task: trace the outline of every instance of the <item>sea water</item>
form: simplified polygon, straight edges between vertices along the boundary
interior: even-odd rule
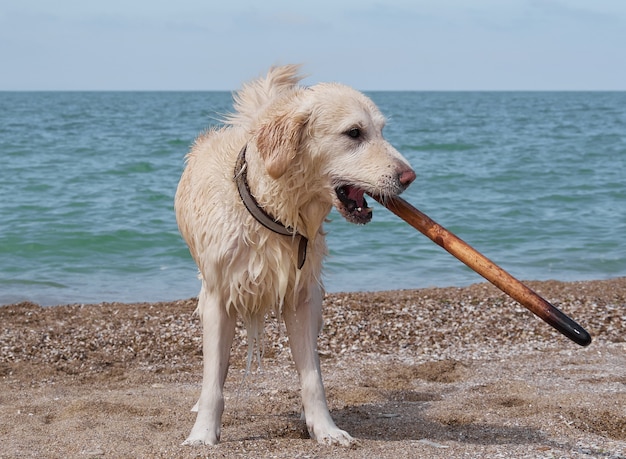
[[[97,302],[173,300],[195,296],[199,289],[197,270],[176,227],[172,200],[190,145],[199,133],[217,123],[233,104],[230,92],[0,92],[0,305],[27,299],[44,305]],[[384,135],[412,164],[418,176],[403,197],[519,279],[587,280],[626,276],[626,92],[369,92],[388,120]],[[349,224],[334,210],[326,226],[330,255],[325,266],[325,284],[327,291],[365,291],[443,286],[463,286],[483,279],[381,206],[372,202],[374,220],[364,227]],[[354,169],[365,166],[354,160]]]

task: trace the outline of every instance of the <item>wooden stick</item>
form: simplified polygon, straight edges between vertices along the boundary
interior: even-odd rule
[[[565,314],[536,293],[462,240],[401,198],[397,197],[382,197],[372,195],[373,198],[447,251],[532,312],[561,333],[579,345],[586,346],[591,343],[591,337],[587,331]]]

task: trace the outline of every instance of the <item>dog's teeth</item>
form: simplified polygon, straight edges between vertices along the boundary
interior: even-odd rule
[[[357,207],[356,210],[356,211],[360,213],[361,211],[362,213],[362,208],[361,207]]]

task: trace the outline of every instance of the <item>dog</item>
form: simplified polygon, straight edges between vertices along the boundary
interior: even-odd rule
[[[285,322],[291,350],[299,376],[304,417],[310,437],[323,444],[351,446],[356,440],[336,426],[328,410],[320,369],[317,340],[322,324],[322,302],[324,293],[321,276],[322,263],[327,251],[323,223],[334,205],[348,222],[365,225],[373,218],[364,193],[385,197],[399,195],[415,180],[415,173],[405,158],[385,140],[382,134],[385,118],[371,100],[359,91],[338,83],[321,83],[308,87],[300,86],[299,65],[272,67],[265,76],[244,85],[234,96],[234,112],[226,117],[223,125],[199,135],[186,157],[186,164],[175,195],[176,219],[181,233],[199,270],[201,285],[197,310],[203,328],[203,376],[195,423],[184,445],[214,445],[219,443],[224,405],[223,388],[229,364],[229,357],[238,315],[246,326],[250,344],[260,337],[267,314],[272,311]]]

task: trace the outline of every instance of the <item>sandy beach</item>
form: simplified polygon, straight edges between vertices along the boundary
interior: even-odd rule
[[[526,283],[582,325],[592,334],[593,343],[585,349],[571,342],[494,287],[483,283],[464,288],[439,288],[368,293],[328,294],[325,300],[325,324],[319,343],[328,401],[337,424],[360,440],[356,448],[324,447],[310,440],[300,416],[299,386],[283,325],[269,317],[262,365],[244,378],[247,346],[244,330],[240,325],[232,353],[231,368],[226,384],[226,402],[220,446],[195,448],[180,446],[191,428],[196,414],[189,412],[199,394],[201,378],[201,332],[193,299],[162,303],[70,305],[43,308],[30,302],[0,307],[0,457],[92,458],[161,457],[394,458],[521,457],[626,458],[626,277],[603,281]]]

